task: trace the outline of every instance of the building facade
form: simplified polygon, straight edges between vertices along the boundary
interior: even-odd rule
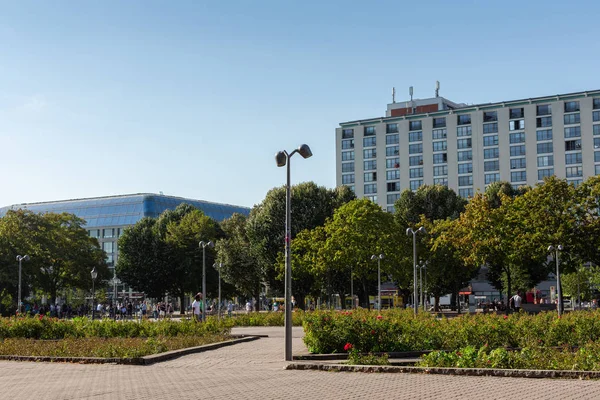
[[[182,203],[187,203],[199,209],[206,215],[218,221],[228,218],[235,213],[249,215],[251,208],[171,196],[152,194],[145,193],[69,200],[34,203],[20,204],[0,208],[0,217],[4,216],[8,210],[26,209],[38,213],[70,213],[87,221],[85,227],[91,237],[97,238],[101,247],[107,253],[107,263],[114,275],[114,267],[118,259],[118,239],[127,227],[133,225],[145,217],[157,217],[166,210],[172,210]]]
[[[385,117],[344,122],[336,130],[336,184],[350,186],[359,198],[369,198],[389,211],[393,211],[394,203],[405,189],[415,190],[422,185],[443,184],[455,190],[460,196],[468,198],[495,181],[508,181],[516,187],[523,185],[533,186],[548,176],[555,175],[577,185],[588,177],[600,174],[600,89],[584,92],[476,105],[457,104],[441,97],[388,104]]]

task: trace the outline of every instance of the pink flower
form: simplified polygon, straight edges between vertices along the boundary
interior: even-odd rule
[[[507,317],[509,316],[505,315],[503,317],[505,320],[509,318]]]
[[[348,342],[348,343],[345,344],[344,349],[346,351],[348,351],[352,349],[353,347],[353,345],[352,344]]]
[[[378,315],[377,318],[377,320],[381,320],[383,317],[380,315]]]

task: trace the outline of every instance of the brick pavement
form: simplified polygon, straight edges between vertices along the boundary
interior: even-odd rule
[[[177,359],[148,366],[96,365],[20,362],[0,362],[0,399],[142,399],[320,399],[495,399],[600,399],[600,382],[592,381],[450,376],[410,374],[375,374],[284,370],[283,351],[283,328],[236,328],[233,333],[263,333],[271,337],[207,352],[184,356]],[[294,355],[307,351],[301,340],[302,328],[294,328]]]

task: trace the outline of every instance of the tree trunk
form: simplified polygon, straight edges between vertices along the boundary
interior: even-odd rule
[[[185,315],[185,295],[181,295],[180,298],[180,315]]]
[[[440,296],[436,294],[434,297],[434,311],[436,312],[440,312],[439,302],[440,300]]]
[[[256,301],[255,307],[254,307],[256,312],[259,312],[260,310],[260,284],[259,287],[255,289],[255,292],[253,296]]]

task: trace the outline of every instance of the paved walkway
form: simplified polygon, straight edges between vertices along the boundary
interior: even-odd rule
[[[20,362],[0,362],[0,399],[132,399],[146,400],[151,399],[320,399],[485,399],[600,399],[600,381],[591,381],[449,376],[410,374],[375,374],[285,370],[283,328],[235,328],[234,333],[268,334],[269,337],[212,351],[185,356],[174,360],[147,366],[96,365]],[[294,328],[293,354],[307,351],[301,340],[302,328]]]

